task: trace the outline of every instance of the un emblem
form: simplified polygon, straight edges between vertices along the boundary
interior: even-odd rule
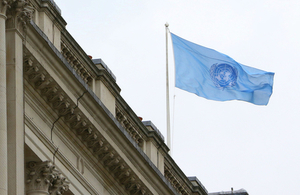
[[[223,89],[235,86],[237,80],[238,74],[238,72],[236,68],[228,64],[223,63],[221,64],[215,64],[211,66],[210,71],[210,75],[213,82],[217,88],[222,89]]]

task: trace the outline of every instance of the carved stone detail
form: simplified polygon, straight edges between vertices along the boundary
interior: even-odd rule
[[[87,83],[91,81],[92,81],[92,77],[90,73],[86,70],[83,65],[78,58],[76,58],[73,52],[68,48],[66,44],[62,43],[61,46],[61,52],[70,65],[71,65],[79,76]]]
[[[61,195],[65,192],[68,191],[69,187],[69,184],[70,182],[66,180],[66,179],[61,173],[56,170],[54,170],[55,179],[49,189],[49,191],[50,195]]]
[[[32,18],[33,17],[34,9],[30,4],[28,0],[10,0],[9,3],[9,7],[6,12],[7,17],[7,21],[6,25],[7,29],[15,28],[19,30],[19,31],[23,33],[26,32],[26,24],[28,24]]]
[[[143,146],[144,142],[143,138],[142,137],[135,126],[134,126],[133,122],[131,122],[121,110],[121,109],[117,107],[116,110],[116,117],[118,121],[124,128],[129,134],[137,144],[141,147]]]
[[[42,194],[58,195],[62,195],[63,193],[69,189],[69,183],[55,167],[50,161],[38,162],[30,161],[32,162],[27,163],[26,172],[27,172],[26,187],[26,192],[28,195],[33,194],[37,194],[35,193],[39,192]]]
[[[134,174],[132,170],[93,125],[89,120],[63,91],[50,75],[37,62],[33,57],[28,55],[26,60],[24,62],[24,77],[48,104],[57,112],[58,116],[63,116],[64,122],[91,152],[94,156],[112,175],[130,194],[152,194],[146,186],[141,181],[138,176]],[[51,188],[52,195],[55,192],[59,193],[60,192]],[[65,188],[59,188],[63,191]],[[135,135],[140,135],[136,133]]]
[[[182,184],[182,182],[178,181],[178,180],[175,175],[171,170],[169,167],[165,166],[165,177],[170,183],[180,194],[185,195],[189,195],[188,191],[186,190]]]
[[[0,14],[2,15],[6,15],[6,11],[7,9],[8,7],[9,9],[10,5],[11,2],[7,0],[0,0]]]

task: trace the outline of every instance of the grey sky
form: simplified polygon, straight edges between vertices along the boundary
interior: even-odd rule
[[[188,176],[197,176],[209,192],[244,188],[252,195],[268,195],[297,194],[300,186],[300,129],[299,118],[300,102],[299,78],[300,66],[300,1],[296,0],[184,0],[118,0],[78,1],[55,0],[68,24],[67,29],[88,54],[103,60],[117,77],[117,82],[122,90],[121,94],[134,111],[145,120],[151,120],[166,138],[165,85],[165,30],[164,25],[167,21],[171,32],[188,40],[226,54],[243,64],[275,73],[273,94],[268,106],[258,106],[240,101],[219,102],[204,99],[193,94],[174,88],[174,67],[171,44],[169,48],[171,88],[172,123],[174,127],[172,155],[177,163]]]

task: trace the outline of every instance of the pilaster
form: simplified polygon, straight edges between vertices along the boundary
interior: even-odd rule
[[[7,30],[6,36],[7,48],[6,76],[7,88],[7,124],[8,132],[7,130],[8,158],[9,163],[8,166],[8,193],[12,195],[20,195],[24,194],[24,137],[23,94],[23,55],[22,38],[18,32],[14,29]]]
[[[6,45],[5,30],[6,12],[8,5],[7,1],[3,0],[0,0],[0,174],[0,195],[7,195],[7,123],[6,106],[7,102],[6,97]]]
[[[20,195],[24,194],[25,183],[24,178],[24,107],[23,98],[24,94],[23,85],[23,41],[26,31],[26,25],[30,20],[32,13],[32,9],[26,0],[18,0],[12,2],[6,12],[7,17],[6,26],[6,86],[7,108],[7,146],[8,154],[7,156],[9,164],[7,165],[8,169],[8,195]]]

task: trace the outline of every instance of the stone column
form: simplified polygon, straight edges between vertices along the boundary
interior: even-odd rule
[[[7,96],[7,133],[8,155],[7,154],[8,162],[8,195],[24,195],[25,182],[24,179],[24,140],[25,142],[24,133],[24,102],[23,98],[24,94],[23,85],[23,41],[26,31],[26,25],[30,20],[33,10],[25,0],[18,0],[11,3],[9,8],[6,13],[7,17],[6,26],[6,82],[7,88],[6,92]]]
[[[0,0],[0,174],[0,195],[7,195],[7,123],[6,106],[7,102],[6,97],[6,49],[5,26],[6,16],[7,2],[4,0]]]
[[[69,183],[55,167],[50,161],[40,162],[32,162],[34,161],[27,163],[26,176],[27,177],[26,182],[26,195],[61,195],[66,191],[69,189]]]

